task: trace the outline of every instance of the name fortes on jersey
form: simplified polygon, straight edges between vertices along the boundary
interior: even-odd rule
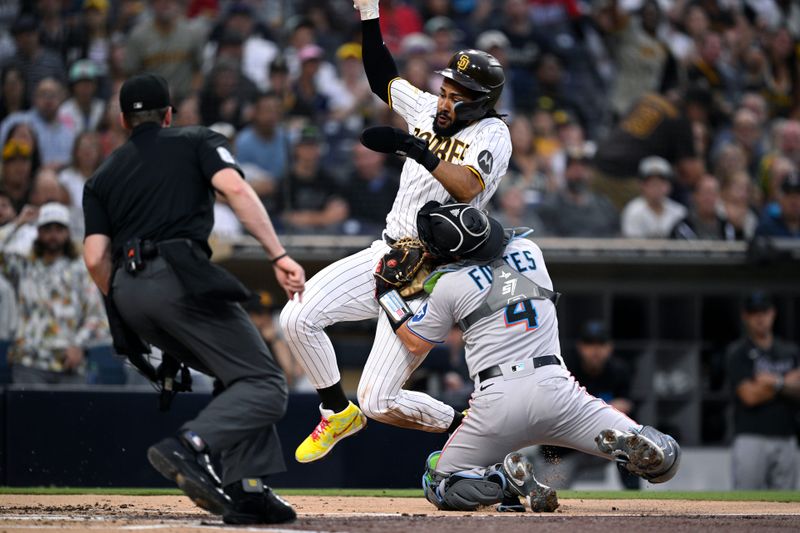
[[[427,131],[422,131],[419,127],[415,127],[413,133],[414,136],[422,139],[428,144],[428,149],[434,153],[439,159],[451,163],[463,161],[469,145],[453,137],[442,137],[431,132]]]

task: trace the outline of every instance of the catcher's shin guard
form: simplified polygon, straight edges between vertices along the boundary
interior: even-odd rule
[[[440,510],[449,510],[472,511],[482,506],[503,502],[505,481],[504,477],[494,468],[487,469],[486,473],[479,473],[479,469],[448,474],[443,474],[435,470],[442,451],[438,451],[430,454],[426,461],[426,469],[422,479],[423,490],[427,499]]]
[[[603,430],[595,439],[598,449],[602,452],[612,456],[629,471],[652,483],[663,483],[673,478],[679,468],[681,451],[680,447],[673,437],[663,433],[650,426],[644,426],[640,429],[636,429],[626,432],[614,429]]]

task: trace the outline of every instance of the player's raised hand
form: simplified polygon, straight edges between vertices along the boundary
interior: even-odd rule
[[[360,12],[362,21],[367,20],[374,19],[379,17],[379,0],[354,0],[354,8]]]

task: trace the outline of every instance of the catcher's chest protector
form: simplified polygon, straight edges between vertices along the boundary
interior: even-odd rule
[[[513,303],[533,299],[549,299],[556,305],[561,294],[542,287],[519,273],[507,264],[503,258],[497,258],[489,265],[492,269],[491,275],[492,283],[482,304],[470,314],[457,323],[463,332],[483,318],[489,316]]]

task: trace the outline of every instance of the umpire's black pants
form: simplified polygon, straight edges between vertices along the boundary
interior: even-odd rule
[[[134,275],[119,268],[113,278],[113,298],[124,320],[148,342],[178,357],[190,366],[220,379],[226,388],[195,419],[186,423],[182,429],[194,431],[206,442],[213,454],[220,454],[224,486],[244,478],[264,476],[284,471],[285,466],[275,425],[285,413],[288,392],[285,377],[260,335],[239,304],[215,300],[199,300],[188,295],[170,265],[161,256],[148,261],[144,270]]]

